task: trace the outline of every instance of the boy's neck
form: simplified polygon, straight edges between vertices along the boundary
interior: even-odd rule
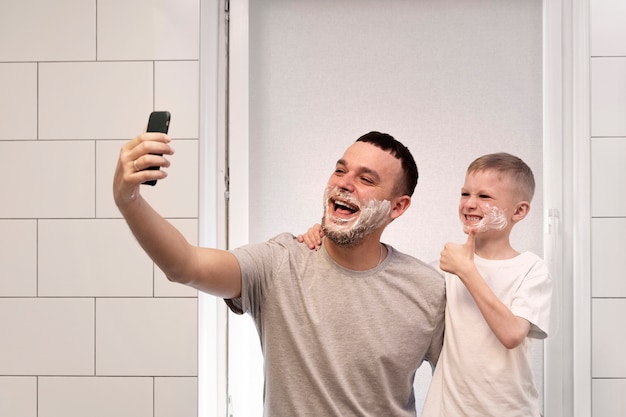
[[[502,237],[482,239],[477,235],[475,242],[475,254],[485,259],[496,260],[504,260],[514,258],[520,254],[511,245],[508,235],[502,235]]]

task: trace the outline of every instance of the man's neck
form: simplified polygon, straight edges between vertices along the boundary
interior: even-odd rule
[[[327,238],[324,238],[323,243],[326,251],[333,260],[343,267],[349,269],[357,271],[362,271],[374,268],[387,256],[387,248],[379,242],[379,236],[369,235],[363,241],[354,246],[346,247],[339,246]]]

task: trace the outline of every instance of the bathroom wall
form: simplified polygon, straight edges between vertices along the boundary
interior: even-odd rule
[[[197,292],[168,281],[139,247],[113,203],[111,190],[112,178],[120,146],[143,130],[152,109],[172,112],[171,134],[175,151],[168,179],[153,188],[143,186],[142,193],[156,208],[184,232],[190,241],[197,242],[198,198],[198,156],[199,0],[27,0],[0,4],[0,290],[0,415],[10,417],[107,416],[150,417],[197,415]]]
[[[89,416],[196,416],[197,378],[196,292],[168,282],[137,245],[114,206],[111,196],[111,179],[120,146],[143,129],[151,109],[169,109],[173,115],[171,133],[176,151],[168,180],[142,191],[155,207],[181,229],[192,243],[197,240],[198,195],[197,191],[199,0],[25,0],[0,3],[0,336],[0,415],[26,417]],[[624,252],[626,245],[626,172],[624,168],[626,148],[626,7],[622,0],[590,0],[591,23],[591,120],[592,244],[592,404],[594,417],[619,417],[626,406],[626,363],[620,348],[626,344],[626,266]]]
[[[622,416],[626,407],[626,362],[623,348],[626,344],[626,224],[626,123],[626,24],[626,3],[621,0],[590,0],[590,40],[591,150],[591,293],[592,359],[591,363],[592,411],[593,417],[615,417]]]

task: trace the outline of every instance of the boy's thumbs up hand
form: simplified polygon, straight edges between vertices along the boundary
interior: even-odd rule
[[[476,231],[473,229],[468,232],[468,236],[467,240],[464,244],[446,243],[440,257],[440,267],[443,271],[451,273],[458,276],[462,276],[474,267],[474,254]]]
[[[473,259],[475,248],[475,239],[478,232],[478,230],[474,228],[467,233],[468,237],[466,242],[464,246],[470,251],[472,261],[473,263]]]

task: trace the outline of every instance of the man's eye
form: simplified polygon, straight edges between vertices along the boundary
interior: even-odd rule
[[[373,182],[370,178],[366,177],[361,177],[361,180],[366,183],[369,184],[373,184]]]

